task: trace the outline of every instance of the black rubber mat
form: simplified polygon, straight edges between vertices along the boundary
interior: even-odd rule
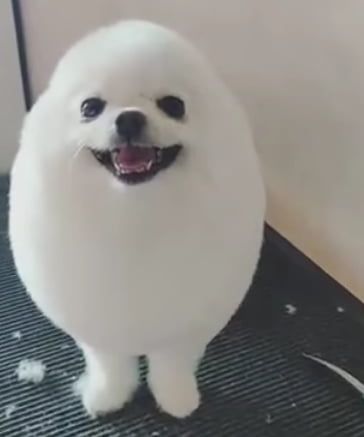
[[[70,339],[55,329],[34,307],[25,294],[15,274],[9,251],[6,229],[6,181],[2,181],[0,191],[0,435],[7,437],[49,437],[53,436],[128,437],[146,436],[215,437],[229,436],[268,437],[326,437],[364,436],[364,400],[343,381],[324,368],[304,358],[302,352],[322,357],[348,370],[364,381],[364,313],[362,305],[295,250],[272,230],[268,229],[260,267],[253,287],[239,312],[226,329],[211,345],[201,367],[199,378],[203,396],[203,406],[190,418],[183,421],[174,420],[158,412],[146,387],[142,386],[135,399],[123,412],[104,420],[90,420],[83,412],[70,387],[82,369],[82,358]],[[25,359],[41,360],[48,368],[43,383],[34,386],[18,381],[15,372],[19,361]]]

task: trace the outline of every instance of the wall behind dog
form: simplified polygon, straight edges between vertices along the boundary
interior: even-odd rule
[[[269,194],[268,221],[336,278],[364,300],[364,122],[364,40],[363,36],[364,2],[356,0],[224,0],[86,0],[66,0],[58,1],[22,0],[32,88],[36,97],[44,87],[57,59],[62,55],[67,47],[88,30],[121,18],[147,18],[172,27],[190,38],[207,53],[233,90],[245,104],[254,127],[257,147],[263,163]]]
[[[17,44],[11,2],[0,0],[0,99],[1,103],[0,124],[0,174],[8,171],[17,149],[20,126],[25,113],[25,106],[22,87],[20,68],[17,53]]]

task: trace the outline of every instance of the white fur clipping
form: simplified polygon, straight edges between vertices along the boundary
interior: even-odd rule
[[[343,369],[335,365],[324,360],[307,354],[303,354],[304,357],[314,361],[326,367],[338,375],[342,378],[363,395],[364,395],[364,384],[357,379],[352,375]]]
[[[21,361],[18,366],[16,373],[18,377],[18,381],[23,381],[36,384],[40,383],[44,379],[46,371],[46,367],[41,361],[31,360],[26,359]]]
[[[285,306],[286,312],[289,315],[295,315],[297,311],[297,307],[293,306],[295,305],[290,304],[286,304]]]
[[[8,405],[5,409],[5,413],[4,414],[6,419],[10,419],[13,413],[17,410],[17,406],[14,404],[10,404],[12,405]]]
[[[22,339],[22,335],[21,331],[17,331],[13,333],[12,336],[13,339],[16,340],[20,341]]]

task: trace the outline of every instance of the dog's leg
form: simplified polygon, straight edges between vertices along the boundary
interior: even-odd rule
[[[171,415],[180,418],[188,416],[199,406],[200,398],[196,376],[195,374],[197,370],[199,362],[204,352],[205,346],[197,345],[192,345],[159,351],[148,356],[149,362],[149,385],[159,406],[166,412]]]
[[[114,353],[107,353],[98,351],[83,345],[81,346],[86,362],[86,368],[85,372],[76,385],[76,389],[81,396],[84,407],[91,416],[103,415],[121,409],[124,405],[131,397],[138,385],[138,364],[136,358],[119,356]]]

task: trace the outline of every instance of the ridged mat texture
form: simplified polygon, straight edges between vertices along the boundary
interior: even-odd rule
[[[253,286],[241,308],[229,325],[211,345],[200,369],[199,378],[203,399],[202,407],[188,420],[178,421],[159,413],[144,383],[131,404],[118,414],[103,420],[92,420],[85,415],[71,388],[83,365],[80,353],[69,338],[54,328],[37,310],[26,295],[15,273],[10,253],[6,228],[7,202],[7,181],[2,179],[0,190],[0,437],[49,437],[53,436],[128,437],[146,436],[215,437],[231,436],[266,437],[364,437],[364,400],[345,382],[326,369],[302,356],[305,352],[321,357],[343,367],[364,382],[364,313],[362,305],[270,229],[267,229],[262,259]],[[24,359],[42,360],[48,370],[42,383],[34,385],[18,381],[15,372],[19,362]]]

